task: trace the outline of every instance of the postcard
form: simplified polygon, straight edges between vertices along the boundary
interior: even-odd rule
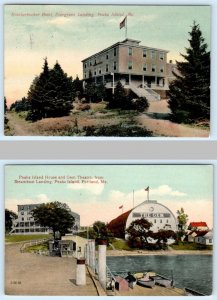
[[[143,165],[92,165],[5,165],[5,291],[6,295],[61,296],[186,296],[212,295],[213,264],[212,260],[213,246],[213,166],[205,164],[199,165]]]
[[[6,136],[52,136],[75,137],[112,137],[147,138],[154,137],[201,138],[209,137],[210,127],[210,81],[211,7],[206,5],[173,5],[169,6],[123,5],[13,5],[6,4],[4,8],[4,101],[5,105],[4,122],[4,132]]]

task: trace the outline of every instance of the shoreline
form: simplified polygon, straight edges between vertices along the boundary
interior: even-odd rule
[[[136,256],[155,255],[163,255],[167,256],[180,255],[213,255],[213,251],[211,250],[161,250],[157,251],[139,250],[128,251],[126,250],[107,250],[107,252],[106,256]]]

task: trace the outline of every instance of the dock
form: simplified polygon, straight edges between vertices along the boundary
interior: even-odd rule
[[[5,295],[23,295],[46,296],[98,296],[97,289],[87,268],[86,275],[86,286],[76,286],[76,259],[72,257],[53,257],[35,254],[33,253],[20,253],[20,244],[5,245]]]

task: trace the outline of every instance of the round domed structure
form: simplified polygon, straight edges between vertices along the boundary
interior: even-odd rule
[[[116,237],[120,237],[125,238],[125,232],[132,222],[138,219],[144,218],[145,219],[152,223],[151,231],[156,232],[160,230],[168,230],[177,231],[177,223],[176,218],[170,209],[154,200],[148,200],[143,202],[134,208],[124,213],[111,221],[108,226],[111,231],[113,232]]]

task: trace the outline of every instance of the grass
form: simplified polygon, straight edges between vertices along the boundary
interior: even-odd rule
[[[133,251],[133,249],[129,247],[126,241],[122,239],[119,239],[113,238],[109,240],[110,242],[111,245],[112,243],[113,247],[112,246],[109,245],[108,250],[113,250],[113,248],[114,247],[117,250],[122,250]]]
[[[44,244],[40,244],[28,247],[25,248],[25,252],[35,252],[40,250],[43,251],[48,251],[49,247],[48,248],[48,243],[42,243]]]
[[[32,235],[6,235],[5,238],[5,242],[8,242],[13,243],[26,241],[42,239],[49,238],[53,237],[52,236],[47,234],[36,234]]]
[[[211,250],[214,248],[210,245],[201,245],[196,243],[180,242],[177,244],[171,245],[171,248],[175,250]]]

